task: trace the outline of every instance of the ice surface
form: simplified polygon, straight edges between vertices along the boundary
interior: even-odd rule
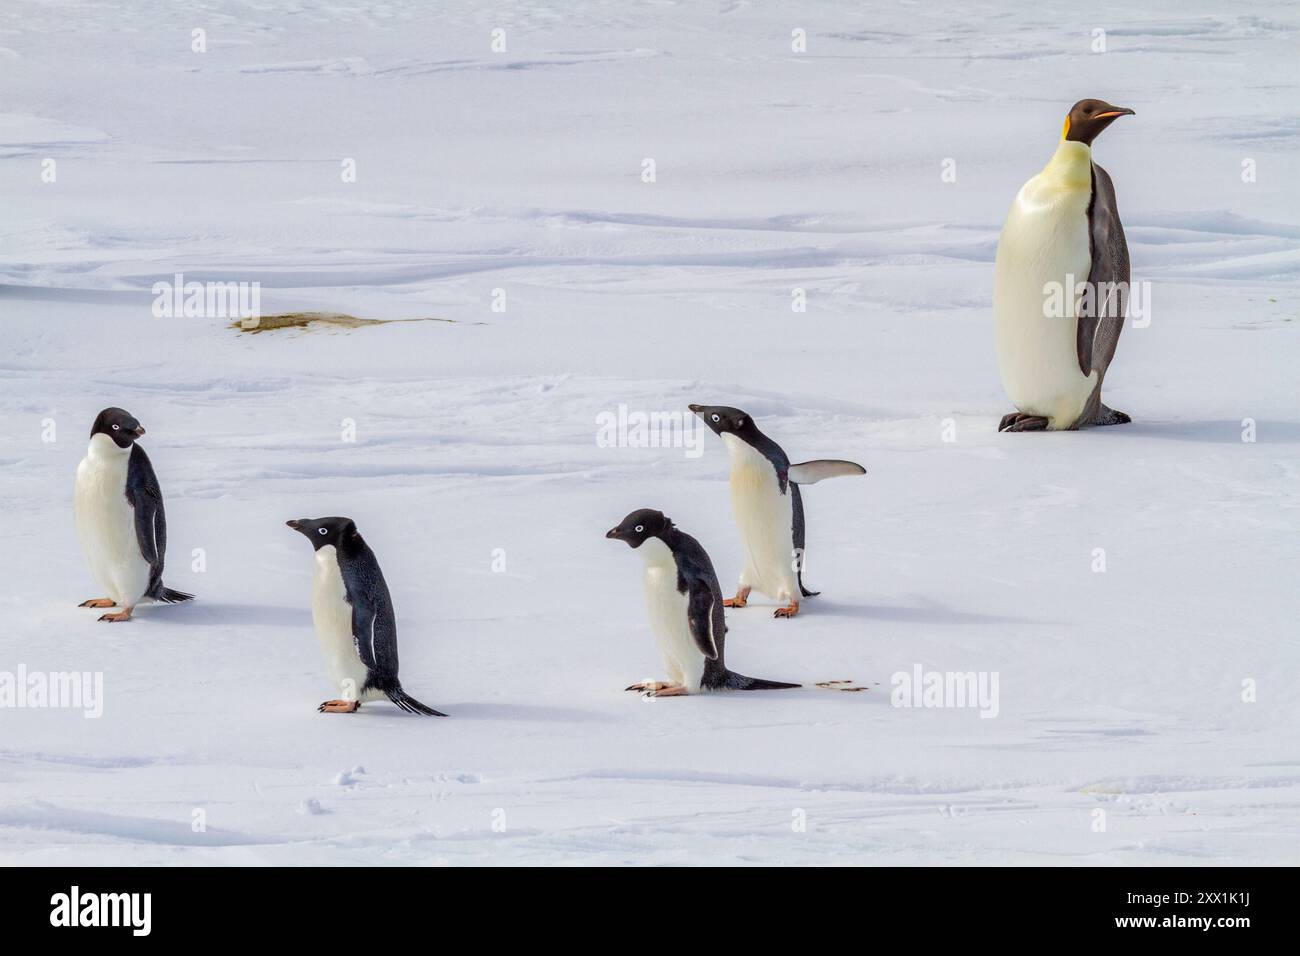
[[[8,863],[926,863],[1185,864],[1300,861],[1297,311],[1300,242],[1295,8],[1289,3],[1064,4],[534,4],[511,12],[462,3],[299,3],[171,5],[11,3],[0,43],[0,330],[0,508],[4,509],[0,668],[104,673],[104,717],[52,709],[0,709],[0,861]],[[721,442],[709,434],[703,452],[598,447],[596,417],[607,410],[682,411],[690,401],[746,407],[794,459],[854,458],[871,472],[807,488],[810,600],[795,621],[772,620],[766,601],[729,615],[728,663],[745,674],[805,682],[851,678],[871,688],[855,695],[814,689],[643,701],[621,688],[662,674],[641,602],[639,558],[602,534],[634,507],[660,507],[707,547],[727,587],[741,568]],[[996,435],[1004,412],[989,319],[993,252],[1011,196],[1051,155],[1065,110],[1086,95],[1136,109],[1099,138],[1095,155],[1115,179],[1137,279],[1152,283],[1152,324],[1124,331],[1106,398],[1135,424],[1072,434]],[[95,412],[113,403],[138,415],[168,502],[170,586],[198,594],[195,605],[141,608],[133,623],[108,627],[76,603],[95,594],[72,530],[72,476]],[[419,721],[379,703],[352,717],[318,715],[327,687],[308,612],[311,552],[285,519],[339,513],[354,517],[382,563],[397,607],[405,687],[451,718]],[[221,319],[154,319],[151,285],[181,272],[190,280],[260,281],[263,310],[456,320],[248,336]],[[914,667],[999,674],[1000,713],[891,707],[891,676]],[[791,312],[793,288],[806,289],[807,313]]]

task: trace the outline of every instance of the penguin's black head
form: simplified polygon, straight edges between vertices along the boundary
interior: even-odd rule
[[[105,434],[120,448],[125,449],[130,447],[135,440],[145,435],[145,430],[131,414],[123,409],[111,406],[101,411],[95,420],[90,433],[91,438],[98,434]]]
[[[662,535],[673,527],[672,522],[661,512],[651,509],[639,509],[628,514],[619,525],[606,533],[606,538],[625,541],[632,549],[640,547],[648,538]]]
[[[328,545],[338,547],[344,542],[355,538],[358,534],[355,524],[351,519],[344,517],[324,517],[320,518],[305,518],[286,521],[287,526],[301,533],[309,539],[316,551]]]
[[[698,416],[717,434],[751,434],[756,430],[751,418],[745,411],[736,408],[725,406],[711,406],[692,404],[688,408]]]
[[[1104,101],[1095,99],[1085,99],[1076,103],[1067,115],[1063,132],[1063,139],[1089,144],[1118,117],[1124,115],[1135,115],[1133,110],[1114,106]]]

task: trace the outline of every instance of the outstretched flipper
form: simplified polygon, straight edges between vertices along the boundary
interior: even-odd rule
[[[856,476],[866,474],[866,468],[856,463],[845,460],[812,460],[806,462],[788,465],[787,475],[790,481],[802,485],[809,485],[828,478],[843,476]]]

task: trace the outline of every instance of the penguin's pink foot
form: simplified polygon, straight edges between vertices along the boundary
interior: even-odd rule
[[[318,708],[318,712],[327,713],[352,713],[358,711],[360,707],[360,701],[352,701],[337,699],[324,701]]]
[[[685,685],[661,685],[663,689],[649,690],[644,696],[657,698],[664,697],[686,696],[690,693]]]
[[[655,693],[673,686],[666,682],[648,681],[642,681],[629,686],[624,689],[627,691],[635,691]]]
[[[724,599],[723,604],[724,607],[744,608],[747,604],[748,597],[751,592],[751,587],[741,587],[734,598]]]
[[[776,618],[791,618],[797,615],[799,611],[800,605],[798,601],[793,601],[787,606],[776,609],[773,615]]]
[[[106,608],[118,606],[114,600],[107,598],[99,598],[97,599],[90,599],[81,603],[78,607],[89,608]]]
[[[1023,414],[1016,412],[1004,416],[999,426],[999,432],[1017,432],[1047,430],[1049,423],[1047,417]]]
[[[114,623],[127,621],[131,619],[131,609],[127,608],[119,612],[101,615],[98,619],[99,622],[107,622]]]

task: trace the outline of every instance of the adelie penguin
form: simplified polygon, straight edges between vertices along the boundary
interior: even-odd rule
[[[87,454],[77,467],[74,498],[77,534],[93,575],[107,596],[84,601],[82,607],[102,608],[121,607],[119,612],[102,614],[99,621],[120,622],[129,620],[136,605],[146,599],[163,603],[191,601],[194,596],[165,587],[162,580],[167,539],[164,505],[159,483],[146,452],[135,442],[146,433],[140,422],[122,408],[110,407],[100,412],[92,426]]]
[[[626,687],[655,696],[682,696],[702,691],[780,689],[794,688],[800,685],[746,677],[727,669],[724,662],[724,639],[726,631],[723,595],[710,559],[697,540],[675,528],[665,514],[646,508],[631,513],[605,537],[625,542],[644,558],[644,594],[651,626],[670,678],[669,682],[645,681]]]
[[[286,525],[304,535],[315,548],[315,565],[312,582],[312,610],[314,626],[331,683],[339,689],[340,698],[328,700],[318,706],[322,713],[355,713],[363,702],[388,699],[404,711],[429,716],[447,716],[410,697],[403,689],[398,678],[397,636],[395,614],[387,585],[374,553],[360,535],[353,521],[345,516],[288,520]]]
[[[760,431],[750,415],[736,407],[689,405],[690,410],[700,417],[723,441],[729,453],[731,497],[733,512],[746,555],[736,597],[725,602],[728,607],[744,608],[753,589],[782,603],[773,616],[786,619],[799,613],[801,598],[818,594],[805,588],[802,581],[805,550],[805,519],[799,485],[808,485],[829,477],[863,475],[867,471],[860,465],[846,460],[816,460],[793,464],[779,445]]]
[[[1071,430],[1086,426],[1123,424],[1131,418],[1102,404],[1101,389],[1126,316],[1130,271],[1128,251],[1110,175],[1092,159],[1092,141],[1115,120],[1134,111],[1087,98],[1070,108],[1056,152],[1043,170],[1023,186],[1011,206],[997,249],[993,298],[998,362],[1004,389],[1017,410],[1002,417],[999,431]],[[1077,283],[1087,283],[1078,297]]]

